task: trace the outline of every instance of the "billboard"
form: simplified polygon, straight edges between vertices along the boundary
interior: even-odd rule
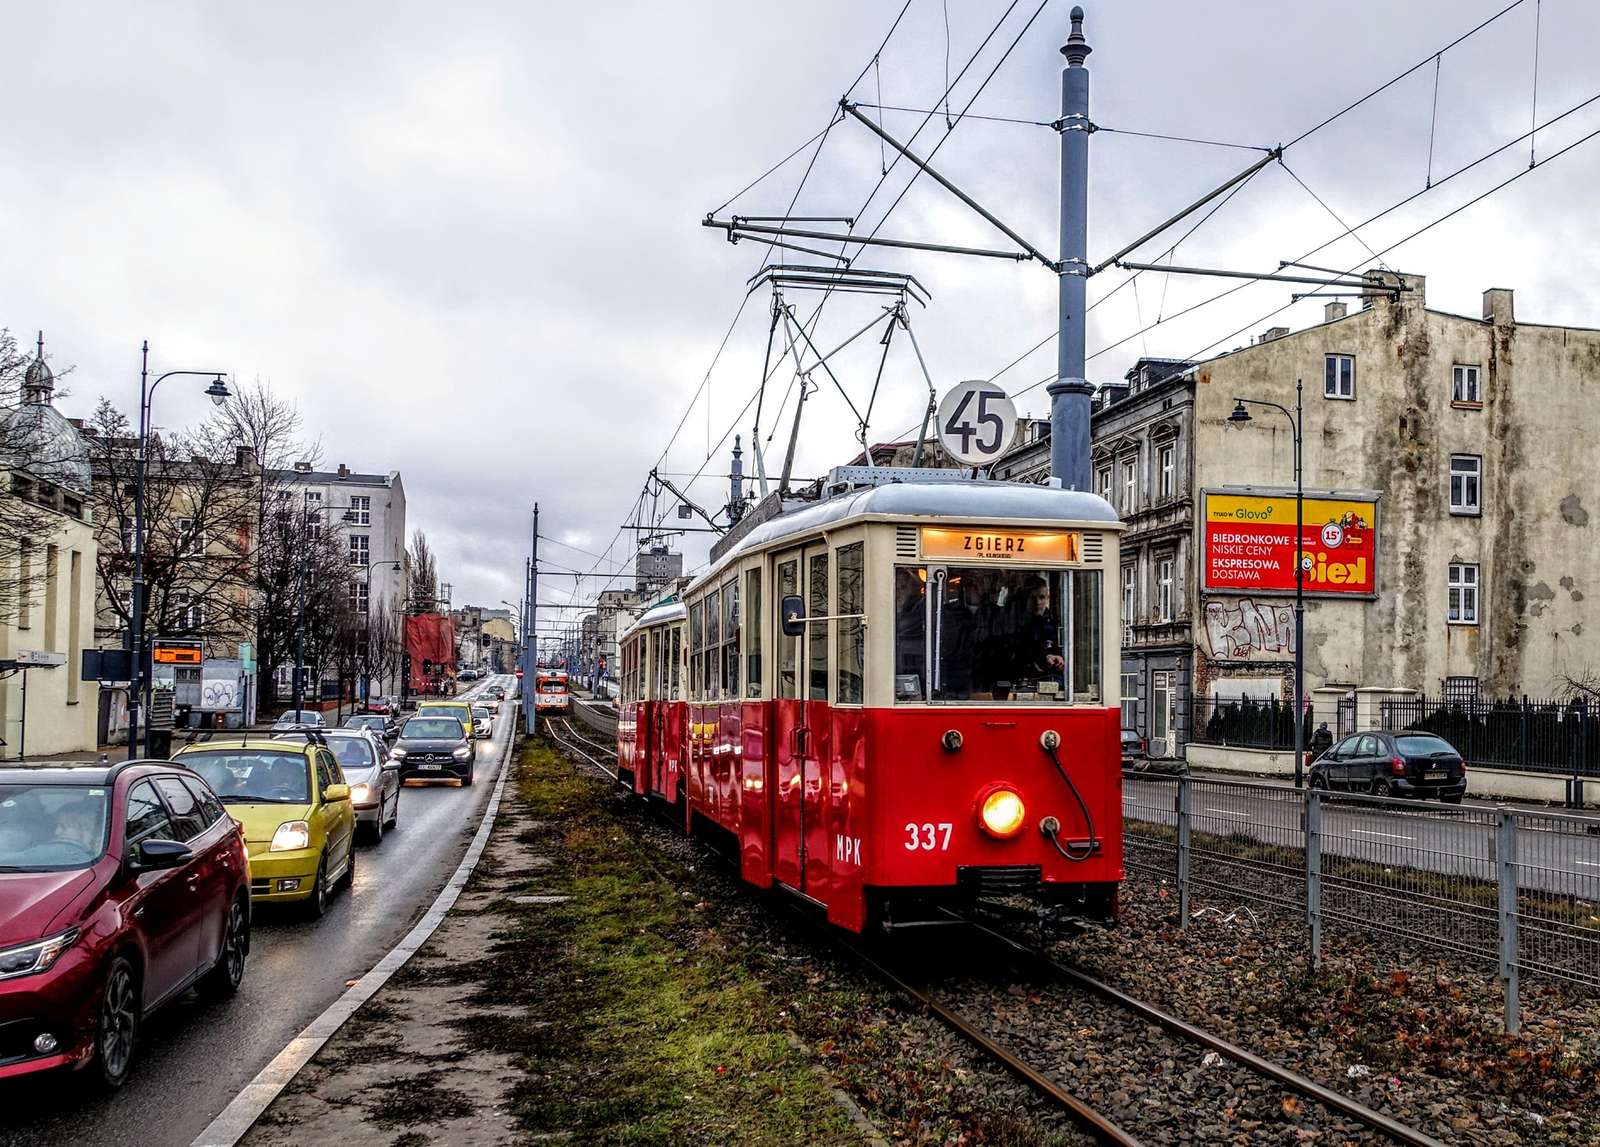
[[[1208,592],[1251,594],[1293,593],[1295,589],[1295,498],[1292,490],[1218,489],[1203,491],[1203,589]],[[1371,492],[1320,492],[1303,498],[1303,532],[1298,549],[1305,567],[1304,592],[1310,596],[1371,598],[1377,596],[1379,495]]]

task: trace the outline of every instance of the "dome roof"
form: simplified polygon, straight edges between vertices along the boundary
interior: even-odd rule
[[[48,403],[55,386],[53,373],[44,359],[42,330],[40,330],[37,344],[36,357],[25,370],[23,381],[23,399],[25,403]]]
[[[24,372],[22,402],[16,408],[0,409],[0,464],[38,479],[48,481],[87,497],[91,492],[91,470],[88,449],[77,429],[50,404],[55,379],[43,356],[43,340],[41,331],[36,358]]]

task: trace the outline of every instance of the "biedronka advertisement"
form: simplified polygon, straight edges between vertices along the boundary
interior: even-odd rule
[[[1292,593],[1295,588],[1295,497],[1290,495],[1206,491],[1204,515],[1204,588],[1209,591],[1249,593]],[[1374,596],[1377,584],[1377,497],[1376,496],[1304,497],[1300,552],[1305,566],[1304,593],[1328,596]]]

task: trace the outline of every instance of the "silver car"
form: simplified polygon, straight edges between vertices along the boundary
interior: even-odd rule
[[[280,739],[319,738],[334,753],[351,791],[351,799],[357,820],[357,828],[374,844],[380,843],[386,830],[397,827],[400,796],[399,762],[390,760],[381,741],[367,730],[346,729],[290,732],[280,734]]]
[[[472,711],[475,737],[479,739],[493,738],[493,717],[487,707],[479,705],[474,705]]]

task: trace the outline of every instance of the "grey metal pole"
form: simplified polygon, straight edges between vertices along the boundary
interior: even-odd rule
[[[539,506],[535,502],[533,509],[532,547],[529,566],[527,607],[524,611],[524,623],[526,628],[524,680],[523,684],[524,726],[526,735],[532,735],[535,727],[535,715],[533,702],[537,667],[536,622],[537,566]]]
[[[143,515],[146,475],[147,440],[148,372],[148,340],[142,343],[141,381],[135,485],[135,512],[130,622],[132,661],[129,703],[128,760],[138,759],[140,713],[144,684],[143,659],[144,591],[143,566]]]
[[[1090,398],[1093,389],[1085,378],[1087,239],[1088,142],[1092,127],[1089,118],[1089,72],[1084,63],[1091,50],[1082,33],[1083,9],[1075,6],[1071,11],[1071,33],[1061,50],[1068,62],[1062,73],[1060,231],[1058,378],[1047,387],[1051,398],[1051,475],[1069,489],[1089,490],[1091,482],[1090,441]]]
[[[1295,780],[1297,788],[1303,787],[1304,779],[1304,721],[1303,708],[1305,700],[1304,677],[1304,563],[1302,559],[1303,535],[1303,408],[1302,403],[1303,379],[1297,378],[1296,408],[1294,430],[1294,465],[1296,481],[1295,596],[1294,724]]]

